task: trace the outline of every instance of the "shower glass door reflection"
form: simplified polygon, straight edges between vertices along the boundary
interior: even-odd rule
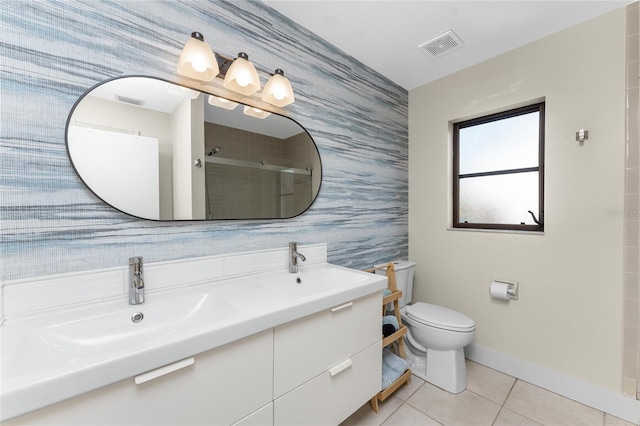
[[[217,159],[212,159],[208,156],[205,168],[206,195],[206,219],[232,219],[240,217],[249,219],[286,218],[295,216],[303,212],[311,203],[313,197],[312,174],[311,170],[289,168],[258,163],[252,164],[245,162]]]

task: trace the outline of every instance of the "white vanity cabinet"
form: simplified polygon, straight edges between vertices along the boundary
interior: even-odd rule
[[[328,425],[340,423],[380,390],[381,384],[381,293],[376,293],[334,307],[307,317],[276,327],[274,335],[274,425]]]
[[[236,423],[245,426],[254,424],[271,425],[272,413],[273,330],[269,330],[194,356],[193,364],[141,384],[135,384],[133,377],[5,422],[5,426],[20,425],[207,425],[230,425]]]
[[[285,323],[176,363],[95,390],[4,422],[3,426],[28,425],[223,425],[227,426],[312,425],[337,425],[381,390],[381,291],[333,306],[305,317]]]
[[[273,424],[273,402],[254,412],[248,416],[237,422],[231,426],[268,426]]]

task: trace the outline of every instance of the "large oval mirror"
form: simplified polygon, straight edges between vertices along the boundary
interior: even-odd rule
[[[292,119],[276,114],[271,114],[240,104],[231,109],[234,103],[156,78],[129,76],[106,81],[89,90],[78,101],[70,113],[67,125],[67,148],[72,164],[80,177],[93,193],[118,210],[140,218],[156,220],[257,219],[289,218],[300,214],[310,207],[319,191],[321,180],[321,162],[317,148],[307,131]]]

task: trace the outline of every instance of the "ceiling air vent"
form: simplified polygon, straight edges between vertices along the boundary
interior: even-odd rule
[[[453,31],[449,30],[435,38],[418,46],[419,50],[427,56],[435,58],[441,56],[446,53],[462,48],[465,45],[462,41]]]
[[[115,94],[115,100],[126,103],[138,106],[142,106],[146,103],[144,102],[146,101]]]

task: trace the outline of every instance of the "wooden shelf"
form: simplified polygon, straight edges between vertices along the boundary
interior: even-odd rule
[[[402,295],[402,291],[398,290],[394,290],[390,295],[388,295],[383,298],[383,305],[385,305],[399,299]]]
[[[379,407],[378,403],[384,401],[403,385],[409,382],[411,375],[411,370],[407,369],[400,377],[385,389],[384,389],[374,396],[370,401],[371,406],[374,412],[379,412]]]
[[[383,401],[392,394],[399,388],[404,384],[408,382],[411,376],[411,370],[407,369],[398,379],[385,389],[378,393],[377,398],[379,401]]]
[[[397,355],[402,358],[406,358],[406,351],[403,339],[407,332],[407,326],[403,325],[400,313],[399,301],[403,292],[397,289],[394,263],[390,263],[384,266],[377,267],[367,270],[367,272],[374,272],[379,269],[386,269],[386,273],[388,280],[388,289],[392,293],[383,297],[382,304],[382,315],[385,316],[385,308],[389,303],[393,303],[394,314],[397,320],[399,327],[394,333],[382,339],[382,347],[384,348],[397,341]],[[383,401],[396,391],[399,388],[410,380],[411,374],[411,370],[407,369],[401,376],[390,385],[372,397],[370,403],[373,410],[377,413],[379,409],[378,401]]]
[[[397,340],[403,337],[407,332],[407,326],[403,325],[402,325],[397,331],[390,335],[386,337],[382,340],[382,346],[383,348],[387,346]]]

